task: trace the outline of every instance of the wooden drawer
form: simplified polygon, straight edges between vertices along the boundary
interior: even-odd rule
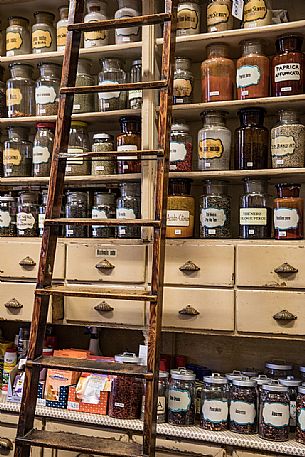
[[[234,290],[192,288],[177,288],[165,287],[164,292],[163,326],[168,327],[194,329],[211,330],[234,331]],[[184,315],[179,312],[189,305],[194,308],[199,313],[196,315]]]
[[[304,310],[305,292],[268,291],[250,290],[238,290],[236,294],[236,313],[237,331],[241,332],[282,334],[299,335],[303,335],[305,327],[305,317]],[[279,316],[277,314],[285,310],[298,318],[295,320],[278,320]]]
[[[197,242],[183,241],[181,242],[167,242],[166,247],[165,280],[166,284],[192,285],[213,286],[233,286],[234,260],[234,245],[201,244]],[[148,279],[150,282],[151,276],[151,256],[152,250],[150,250],[149,273]],[[193,268],[193,270],[188,270],[188,268]]]
[[[68,280],[83,281],[117,282],[138,283],[143,283],[145,280],[145,253],[146,247],[138,244],[129,245],[92,243],[69,243],[67,247],[67,269],[66,276]],[[102,263],[106,259],[106,265],[111,268],[98,268],[97,265]]]
[[[0,261],[0,277],[5,278],[9,278],[7,277],[22,279],[36,279],[38,270],[39,259],[41,244],[41,240],[31,240],[27,239],[23,240],[9,238],[11,239],[0,240],[0,250],[1,254]],[[56,257],[53,279],[64,279],[65,263],[65,247],[64,242],[59,241],[57,246]],[[19,265],[23,260],[26,264],[26,259],[34,261],[34,265]]]
[[[241,286],[272,287],[285,288],[305,288],[305,252],[304,245],[285,245],[282,243],[277,246],[266,245],[262,246],[249,246],[241,245],[237,246],[236,275],[236,285]],[[278,273],[275,271],[285,263],[287,263],[298,271],[294,273]]]

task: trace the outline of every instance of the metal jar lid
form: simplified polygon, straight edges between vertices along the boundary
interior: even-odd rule
[[[115,355],[115,361],[121,363],[127,363],[140,364],[141,360],[139,357],[137,357],[135,353],[131,353],[125,352],[124,353]]]
[[[226,385],[228,382],[227,378],[222,376],[218,373],[212,373],[212,375],[210,376],[205,376],[203,379],[205,383],[210,384]]]
[[[279,379],[279,382],[283,385],[289,387],[297,387],[301,385],[302,381],[298,379],[296,379],[292,376],[288,376],[287,378]]]
[[[232,380],[234,386],[243,387],[255,387],[256,385],[256,384],[255,380],[245,376],[244,377],[235,379]]]
[[[194,381],[195,379],[195,373],[189,370],[187,370],[184,368],[179,368],[177,369],[172,369],[170,372],[172,380],[173,379],[179,380],[183,380]]]
[[[107,133],[97,133],[93,135],[93,140],[99,139],[104,140],[112,140],[113,142],[114,137],[111,135]]]
[[[178,120],[180,121],[174,121],[172,125],[171,126],[171,133],[175,132],[173,131],[178,131],[186,133],[188,133],[190,132],[190,128],[189,127],[183,120]]]
[[[288,387],[282,385],[278,383],[274,382],[273,383],[271,382],[271,383],[262,385],[262,389],[265,391],[276,392],[288,392]]]
[[[159,379],[167,379],[169,377],[169,373],[165,371],[159,371]]]
[[[257,385],[262,386],[262,385],[270,383],[272,381],[270,377],[269,379],[266,375],[260,375],[256,377],[253,377],[253,379],[256,383]]]
[[[270,361],[272,362],[267,362],[265,365],[265,367],[269,369],[280,370],[292,370],[293,368],[294,367],[290,364],[284,361]]]
[[[253,368],[247,368],[243,370],[241,371],[243,372],[241,372],[243,376],[246,376],[252,378],[257,377],[259,373],[258,370],[257,370]]]
[[[298,389],[298,393],[301,394],[305,395],[305,386],[303,385],[301,386],[299,386]]]
[[[226,377],[228,381],[233,381],[235,379],[239,379],[243,376],[241,372],[237,370],[235,370],[231,373],[229,373],[225,374],[225,378]]]
[[[299,370],[301,373],[305,373],[305,366],[301,366],[300,365]]]
[[[14,197],[5,195],[6,196],[0,196],[0,202],[16,202],[16,199]]]

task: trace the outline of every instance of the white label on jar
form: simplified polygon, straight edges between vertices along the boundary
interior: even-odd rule
[[[46,147],[38,146],[34,146],[33,149],[33,156],[32,160],[33,164],[38,164],[47,163],[49,160],[51,155],[49,149]]]
[[[207,421],[214,423],[220,423],[227,422],[228,414],[228,405],[227,401],[215,400],[204,400],[204,402],[202,406],[202,412],[204,420]]]
[[[184,143],[178,142],[171,142],[170,145],[170,161],[173,162],[181,161],[185,160],[187,153],[187,149]]]
[[[279,64],[275,66],[275,81],[276,83],[281,82],[294,80],[292,81],[299,81],[301,78],[301,65],[298,63],[287,63],[285,64]]]
[[[283,165],[284,164],[284,160],[282,159],[277,159],[276,161],[276,165]]]
[[[216,230],[214,229],[208,229],[208,234],[211,235],[216,235]]]
[[[74,105],[73,106],[73,110],[80,110],[81,108],[82,107],[78,104]]]
[[[280,135],[276,137],[271,139],[271,152],[272,156],[277,157],[279,157],[293,154],[295,150],[296,146],[296,144],[293,136],[292,135],[290,136]]]
[[[96,166],[95,169],[97,171],[104,171],[105,169],[105,167],[103,166]]]
[[[188,227],[189,227],[190,223],[190,213],[189,211],[175,210],[168,210],[167,213],[167,226]]]
[[[191,397],[189,391],[181,390],[177,389],[173,390],[169,389],[168,403],[168,407],[170,411],[175,412],[186,412],[190,408],[191,402]]]
[[[290,401],[290,426],[296,426],[296,401]]]
[[[35,90],[35,100],[36,104],[40,104],[42,105],[47,104],[51,104],[55,103],[57,96],[55,89],[51,86],[42,86],[44,85],[37,87]]]
[[[241,94],[243,95],[241,96],[245,96],[249,95],[249,91],[247,90],[242,90]]]
[[[175,235],[181,235],[182,234],[182,230],[180,229],[175,229],[174,232]]]
[[[70,158],[68,157],[66,162],[68,166],[67,167],[67,171],[71,171],[71,166],[74,165],[82,165],[84,162],[84,158],[82,157],[76,157]],[[69,147],[67,151],[68,154],[80,154],[84,153],[84,149],[80,148]]]
[[[120,145],[122,146],[118,146],[117,149],[118,152],[125,151],[136,151],[138,150],[137,145]],[[118,159],[116,160],[130,160],[136,157],[134,156],[120,156],[116,158]],[[128,165],[127,168],[128,170]]]
[[[305,431],[305,408],[301,408],[298,414],[298,419],[297,417],[298,424],[301,430],[304,431]]]
[[[109,100],[113,98],[119,98],[120,96],[120,91],[115,91],[117,92],[102,92],[98,93],[99,99],[102,100]],[[114,85],[114,86],[119,84],[119,82],[109,81],[107,80],[99,83],[100,86],[109,85]],[[109,108],[109,105],[108,106]]]
[[[0,211],[0,227],[4,227],[6,228],[10,226],[11,221],[11,217],[8,211]]]
[[[177,169],[177,165],[175,164],[170,164],[170,171],[173,171]]]
[[[134,100],[132,99],[142,98],[142,90],[131,90],[133,91],[129,91],[128,96],[129,101]]]
[[[130,209],[124,208],[117,208],[116,211],[116,218],[119,219],[136,219],[136,216],[133,209],[131,207]]]
[[[27,213],[21,212],[17,214],[17,226],[18,230],[25,230],[33,228],[35,224],[35,219],[33,215]]]
[[[39,229],[43,229],[44,228],[45,214],[39,214],[38,217],[38,223]]]
[[[233,0],[232,11],[232,15],[238,19],[241,20],[243,19],[244,1],[245,0]]]
[[[287,427],[289,423],[289,405],[281,403],[274,402],[270,403],[266,402],[263,406],[262,415],[264,422],[268,425],[279,428]]]
[[[251,229],[249,229],[249,235],[254,235],[255,234],[255,230]]]
[[[74,234],[74,230],[72,229],[67,229],[66,231],[67,235],[73,235]]]
[[[256,408],[254,404],[255,403],[251,403],[240,401],[231,401],[230,408],[230,420],[240,425],[250,425],[254,424],[256,415]]]
[[[205,163],[205,168],[210,168],[211,164],[208,162]]]
[[[237,84],[237,88],[243,88],[248,87],[254,85],[258,85],[260,81],[261,77],[260,68],[256,65],[244,65],[237,69],[237,79],[236,77]]]
[[[210,228],[223,227],[225,223],[227,218],[224,210],[222,209],[212,208],[202,209],[200,217],[201,225],[204,227]]]
[[[283,87],[281,88],[281,92],[291,92],[292,91],[292,87],[290,86],[288,87]]]
[[[256,225],[263,226],[267,225],[267,209],[265,208],[240,208],[240,225]]]
[[[157,412],[159,414],[165,414],[165,412],[166,400],[164,396],[160,397],[159,395],[158,399]]]
[[[285,231],[279,231],[278,234],[279,237],[286,237],[287,236],[287,232]]]
[[[119,236],[120,235],[125,235],[126,233],[126,229],[121,227],[118,227]]]
[[[253,162],[247,162],[246,166],[247,164],[247,167],[253,167]]]
[[[107,215],[105,211],[104,210],[92,209],[92,218],[95,219],[107,219]]]
[[[215,96],[219,96],[220,94],[220,92],[218,91],[212,91],[210,92],[209,93],[210,98],[211,97]]]
[[[114,402],[114,406],[116,407],[123,408],[125,407],[125,404],[124,403]]]
[[[298,227],[299,219],[299,215],[297,209],[293,208],[279,208],[274,210],[274,227],[275,229],[284,230],[295,229]]]

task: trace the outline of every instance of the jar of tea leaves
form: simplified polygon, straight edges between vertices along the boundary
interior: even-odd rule
[[[118,59],[110,58],[100,59],[102,70],[99,74],[99,86],[113,84],[115,90],[115,85],[122,84],[126,82],[126,75],[125,71],[121,68],[121,61]],[[125,109],[126,105],[126,92],[122,91],[114,91],[112,92],[101,92],[98,94],[99,100],[99,111],[105,111],[120,110]]]
[[[194,425],[195,419],[195,373],[184,368],[170,370],[170,376],[168,395],[168,423],[172,425],[189,426]]]
[[[90,165],[91,159],[81,156],[82,154],[90,151],[90,146],[88,133],[87,128],[87,123],[79,121],[72,121],[70,130],[69,143],[67,153],[71,154],[71,158],[67,158],[66,169],[66,175],[75,176],[82,176],[90,174]],[[80,155],[79,157],[76,155]]]
[[[41,202],[39,206],[38,222],[39,236],[41,236],[43,235],[45,216],[47,201],[48,191],[47,189],[43,189],[41,195]]]
[[[40,63],[38,66],[40,75],[36,82],[35,92],[36,114],[38,116],[48,116],[57,114],[58,106],[58,102],[60,82],[61,65],[52,63]]]
[[[66,199],[65,214],[66,218],[88,218],[88,193],[80,191],[67,191],[66,195]],[[88,236],[88,226],[67,225],[65,231],[65,236],[71,238],[84,238]]]
[[[141,218],[141,183],[134,183],[128,182],[126,183],[121,183],[120,188],[121,196],[117,199],[116,206],[116,219],[137,219]],[[141,227],[136,227],[123,225],[123,220],[122,225],[117,227],[116,234],[118,238],[141,238]]]
[[[259,426],[259,434],[261,438],[273,441],[288,441],[289,437],[289,426],[290,404],[288,391],[288,387],[281,385],[275,381],[271,384],[263,385],[260,409]]]
[[[77,73],[75,86],[91,86],[95,84],[95,77],[91,75],[91,64],[90,60],[81,57],[78,61],[77,69]],[[92,112],[96,110],[95,101],[95,94],[91,93],[86,94],[74,94],[73,113],[77,114],[78,113]]]
[[[233,385],[230,391],[229,424],[229,429],[234,432],[244,434],[252,434],[256,433],[257,419],[257,407],[256,388],[256,384],[254,380],[247,377],[241,377],[243,378],[233,380]]]
[[[106,10],[107,8],[106,2],[99,0],[87,0],[87,9],[88,13],[84,16],[84,23],[89,23],[101,21],[106,20],[107,18]],[[108,30],[96,30],[94,31],[84,32],[84,48],[100,47],[108,44]]]
[[[204,192],[201,198],[200,211],[200,238],[232,238],[231,227],[231,199],[228,194],[227,183],[223,181],[209,181],[204,182]]]
[[[33,67],[28,64],[14,63],[9,65],[11,76],[7,81],[6,86],[6,103],[8,111],[8,118],[31,116],[35,115],[34,81],[32,79]]]
[[[115,218],[116,212],[116,194],[110,191],[98,192],[94,192],[94,202],[92,208],[92,219],[111,219]],[[92,238],[109,238],[114,237],[115,231],[114,227],[108,226],[92,226]]]
[[[192,152],[193,148],[192,141],[192,137],[190,133],[190,128],[186,125],[184,121],[177,121],[172,124],[171,128],[170,141],[170,171],[183,171],[187,172],[192,171]]]
[[[204,386],[202,390],[201,405],[201,419],[200,426],[207,430],[218,431],[227,430],[229,402],[228,398],[227,379],[216,372],[210,376],[206,376],[203,378]]]
[[[16,218],[17,208],[16,199],[9,195],[0,196],[0,236],[16,236]]]
[[[116,159],[111,157],[103,156],[99,157],[97,156],[92,158],[91,174],[95,176],[116,174],[116,165],[117,167]],[[93,136],[92,152],[107,152],[115,150],[114,143],[114,137],[106,133],[98,133]]]
[[[33,150],[33,176],[40,177],[46,177],[50,175],[51,160],[53,149],[54,141],[55,123],[37,123],[36,126],[37,129],[34,141]]]
[[[191,60],[187,58],[177,57],[175,59],[175,65],[173,93],[173,100],[174,104],[187,104],[192,103],[193,85],[193,75],[191,69]]]
[[[143,94],[142,90],[133,90],[128,92],[128,107],[132,109],[142,109]],[[132,83],[141,82],[142,80],[142,61],[141,59],[137,59],[132,62],[132,64],[130,72],[130,82]]]
[[[64,51],[65,49],[67,37],[68,17],[69,11],[69,7],[67,6],[63,6],[59,8],[59,14],[60,18],[58,22],[57,23],[57,51]]]
[[[119,9],[115,13],[115,19],[131,18],[133,17],[140,16],[140,10],[141,12],[140,4],[139,0],[118,0],[119,5]],[[115,32],[115,44],[122,44],[131,42],[135,42],[140,40],[140,27],[126,27],[122,28],[117,28]]]
[[[191,179],[170,179],[169,184],[169,190],[167,212],[166,235],[167,238],[192,238],[194,230],[195,206],[195,198],[190,194],[191,190]]]
[[[20,192],[18,197],[17,220],[17,236],[30,237],[36,237],[38,234],[38,192]]]
[[[8,127],[8,140],[4,142],[3,163],[3,169],[4,177],[31,177],[32,161],[32,152],[33,144],[27,140],[28,136],[28,129],[24,127]]]
[[[6,56],[14,56],[31,53],[31,41],[29,27],[29,20],[25,18],[17,16],[12,16],[8,18],[9,21],[9,25],[6,30]]]
[[[32,54],[38,53],[51,52],[56,51],[57,47],[56,40],[56,30],[54,26],[54,21],[55,17],[53,13],[47,12],[43,12],[39,11],[34,13],[34,17],[36,22],[32,27]]]
[[[141,118],[137,116],[120,117],[121,133],[117,137],[117,151],[121,152],[122,151],[136,151],[141,149]],[[124,156],[117,156],[117,171],[119,174],[134,173],[141,173],[141,161],[136,155],[128,155]]]

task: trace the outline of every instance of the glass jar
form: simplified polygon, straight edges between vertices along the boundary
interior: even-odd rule
[[[201,198],[200,211],[200,238],[232,238],[231,227],[231,198],[228,194],[227,183],[223,181],[206,181],[204,184],[204,192]]]
[[[32,152],[33,144],[27,140],[29,132],[27,128],[21,127],[8,127],[8,140],[4,142],[3,161],[3,169],[4,177],[30,177],[32,168]]]
[[[0,197],[0,236],[16,236],[17,231],[16,228],[16,219],[17,207],[16,200],[13,196],[5,195]]]
[[[226,126],[225,118],[226,116],[226,112],[220,111],[206,111],[201,113],[201,117],[203,122],[203,127],[198,133],[198,170],[228,170],[230,166],[231,145],[232,137],[231,131]]]
[[[126,75],[125,71],[121,68],[121,61],[118,59],[112,59],[109,58],[100,60],[102,70],[99,74],[99,85],[101,86],[105,85],[114,84],[113,85],[126,83]],[[126,105],[126,92],[122,91],[115,91],[113,92],[102,92],[98,94],[99,100],[99,111],[105,111],[120,110],[125,109]]]
[[[292,167],[296,168],[300,167],[304,167],[305,147],[305,126],[300,122],[298,113],[292,110],[285,109],[280,111],[279,112],[280,121],[271,129],[271,146],[272,168],[287,168]]]
[[[6,30],[6,56],[14,56],[31,53],[31,41],[29,27],[29,20],[25,18],[16,16],[8,18],[9,22],[9,26]]]
[[[272,212],[267,193],[268,189],[268,181],[264,180],[245,180],[244,187],[244,193],[241,197],[240,201],[239,220],[239,232],[240,238],[247,239],[260,239],[271,238],[272,220]]]
[[[9,65],[11,75],[6,84],[6,102],[8,110],[8,118],[31,116],[35,115],[34,81],[32,79],[33,67],[28,64],[23,64],[15,63]]]
[[[88,133],[87,128],[87,123],[79,121],[72,121],[71,124],[68,149],[68,154],[80,154],[85,153],[90,151],[90,146]],[[82,176],[90,174],[90,161],[88,158],[80,157],[72,157],[67,159],[66,171],[66,175],[71,176]]]
[[[212,374],[212,372],[209,368],[199,365],[191,363],[186,365],[186,368],[194,372],[196,377],[195,384],[195,418],[196,420],[200,420],[201,410],[201,398],[203,386],[203,380],[204,376],[208,376]]]
[[[298,388],[297,407],[297,422],[296,437],[296,441],[302,444],[305,444],[305,386],[301,386]]]
[[[137,219],[141,218],[141,183],[132,183],[128,182],[126,183],[121,183],[120,188],[121,196],[117,199],[116,208],[116,219]],[[141,238],[141,228],[139,227],[126,226],[122,225],[117,227],[116,234],[118,238]]]
[[[226,373],[225,376],[228,382],[228,387],[230,390],[233,385],[233,380],[238,379],[242,379],[243,375],[241,371],[237,370],[232,370],[234,371],[230,373]]]
[[[169,179],[169,185],[167,211],[166,236],[168,238],[189,238],[193,237],[194,231],[195,205],[195,198],[191,194],[191,179]]]
[[[292,376],[288,376],[287,378],[283,379],[279,379],[280,384],[286,386],[288,389],[289,398],[290,402],[290,411],[289,428],[291,433],[294,433],[296,430],[297,415],[296,408],[296,403],[298,391],[298,387],[301,386],[302,382],[301,380],[296,379]]]
[[[133,90],[128,92],[128,107],[132,109],[140,109],[142,108],[143,96],[143,91],[141,90]],[[130,72],[130,83],[142,82],[142,61],[141,59],[137,59],[132,62],[132,64]]]
[[[246,108],[240,110],[238,114],[240,118],[240,127],[235,130],[235,169],[244,170],[262,169],[267,168],[268,164],[269,138],[269,130],[263,126],[264,122],[265,110],[261,108]]]
[[[34,12],[34,16],[36,23],[32,27],[32,54],[38,53],[51,52],[56,51],[57,46],[56,43],[56,36],[57,34],[54,25],[55,14],[48,12],[39,12]]]
[[[204,386],[202,390],[201,409],[201,417],[200,426],[206,430],[219,431],[227,429],[229,404],[228,403],[228,398],[227,379],[219,374],[214,372],[211,376],[207,376],[203,378]]]
[[[33,148],[33,161],[32,159],[33,167],[33,177],[47,177],[50,175],[51,161],[53,151],[54,139],[55,127],[55,123],[36,123],[36,129],[37,127]]]
[[[95,77],[90,74],[91,70],[91,64],[90,60],[81,57],[78,61],[76,81],[75,84],[76,87],[81,86],[91,86],[95,84]],[[95,94],[91,93],[86,94],[74,94],[73,111],[74,114],[81,113],[92,112],[96,110],[95,98]]]
[[[219,32],[233,29],[232,3],[232,0],[209,0],[207,6],[207,32]]]
[[[20,192],[18,197],[17,218],[17,236],[28,237],[36,237],[38,234],[38,192]]]
[[[39,235],[40,237],[43,235],[45,216],[47,201],[48,191],[47,189],[43,189],[41,195],[41,202],[39,206],[38,223]]]
[[[187,370],[184,368],[170,370],[170,376],[168,395],[168,423],[172,425],[189,426],[194,425],[195,415],[195,374],[191,371]]]
[[[218,43],[207,46],[207,59],[201,63],[201,75],[202,97],[202,102],[223,101],[234,100],[235,72],[235,65],[232,59],[229,58],[229,47],[224,43]]]
[[[67,38],[68,17],[69,13],[69,6],[63,6],[59,8],[59,13],[60,19],[57,23],[57,51],[64,51],[65,49]]]
[[[293,375],[293,366],[290,364],[284,361],[280,361],[274,360],[275,361],[266,362],[265,367],[265,372],[268,377],[274,380],[278,380],[280,378],[286,378]]]
[[[65,218],[88,218],[88,193],[80,191],[67,191],[66,195]],[[65,236],[71,238],[86,238],[88,235],[88,226],[66,225],[65,230]]]
[[[107,20],[108,18],[106,13],[107,7],[106,2],[99,0],[87,0],[87,9],[88,13],[84,16],[84,23],[89,23]],[[97,31],[84,32],[84,48],[100,47],[108,44],[108,40],[109,34],[107,30],[95,30]]]
[[[110,157],[97,157],[92,159],[91,174],[95,176],[106,175],[111,175],[116,173],[116,160]],[[106,152],[115,150],[114,143],[114,137],[106,133],[98,133],[93,136],[92,152]]]
[[[177,28],[176,35],[179,36],[194,35],[200,33],[200,6],[198,0],[179,0],[178,6],[177,17]]]
[[[304,72],[305,58],[302,52],[303,36],[299,35],[290,35],[292,34],[279,37],[276,41],[276,47],[277,53],[272,60],[272,74],[271,78],[272,86],[272,96],[282,96],[303,94],[304,88],[305,73]]]
[[[126,117],[120,117],[121,134],[117,136],[117,151],[132,151],[141,150],[141,118],[136,116],[130,116]],[[127,156],[118,156],[117,161],[117,171],[119,174],[134,173],[141,173],[141,160],[136,156]]]
[[[177,57],[175,59],[175,67],[173,87],[173,104],[187,104],[192,103],[193,91],[193,75],[191,69],[191,60],[187,58]]]
[[[169,372],[159,371],[158,392],[158,396],[157,419],[157,423],[165,423],[166,421],[167,414],[168,392],[168,382]],[[141,412],[141,420],[145,419],[144,418],[145,404],[145,396],[143,396]]]
[[[116,195],[110,191],[108,192],[94,192],[94,201],[92,209],[92,219],[111,219],[115,218],[116,212]],[[109,238],[114,237],[115,233],[114,227],[106,226],[92,226],[92,238]]]
[[[230,391],[229,425],[229,429],[234,432],[242,434],[252,434],[256,433],[257,421],[257,409],[256,388],[256,384],[254,380],[247,377],[233,380],[233,385]]]
[[[60,81],[61,69],[61,65],[52,63],[42,63],[38,65],[40,75],[36,82],[35,93],[36,112],[36,116],[47,116],[56,115],[58,110],[59,95]]]
[[[272,381],[272,379],[263,374],[253,377],[254,382],[255,380],[256,385],[257,405],[257,410],[258,416],[259,418],[260,405],[261,401],[262,389],[263,385],[268,384]]]
[[[264,439],[272,441],[287,441],[289,438],[289,396],[287,387],[274,382],[274,384],[263,385],[260,409],[259,426],[259,436]]]
[[[277,198],[274,199],[274,235],[275,239],[288,240],[294,240],[303,239],[304,235],[304,199],[299,196],[301,185],[299,184],[285,184],[276,184],[277,194]]]
[[[119,9],[115,13],[115,19],[119,19],[136,17],[141,15],[140,10],[141,12],[140,4],[138,0],[118,0],[119,5]],[[115,31],[115,44],[121,44],[140,41],[141,37],[140,27],[129,27],[125,28],[117,28]]]
[[[0,117],[7,117],[6,98],[6,85],[4,81],[4,68],[0,66]]]
[[[270,25],[272,24],[272,18],[273,14],[272,13],[271,0],[245,0],[244,4],[243,17],[243,28],[253,28]]]
[[[190,128],[186,125],[184,121],[180,120],[181,121],[174,121],[171,127],[170,142],[170,171],[182,171],[187,172],[192,171],[192,154],[193,148],[192,141],[192,137],[190,133]]]
[[[237,61],[237,74],[236,78],[237,92],[237,97],[239,100],[268,97],[269,95],[270,73],[270,62],[268,57],[263,52],[263,45],[261,40],[246,40],[241,43],[243,50],[242,56]]]

